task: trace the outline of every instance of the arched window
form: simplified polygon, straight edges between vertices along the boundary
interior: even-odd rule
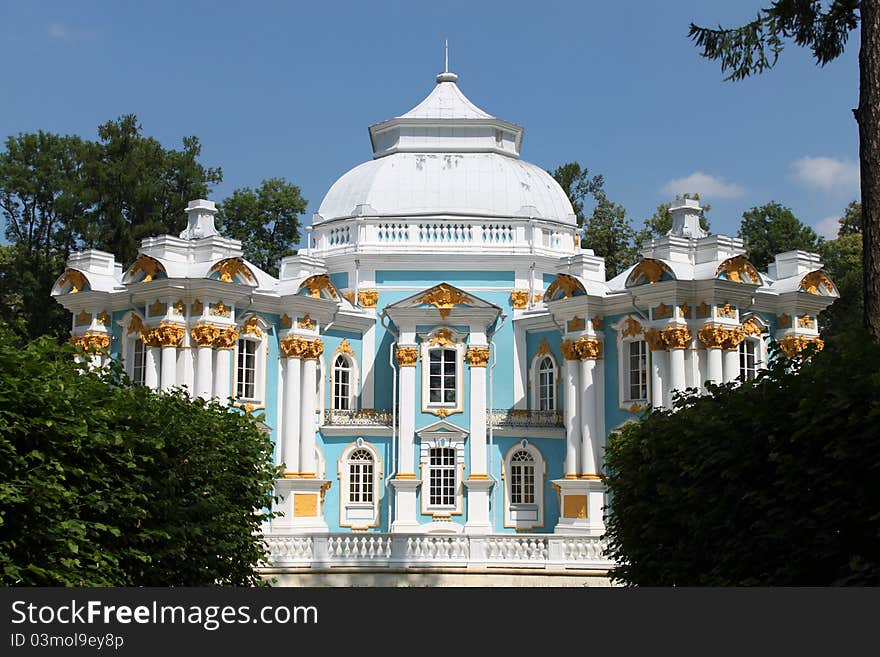
[[[374,462],[373,455],[366,449],[361,448],[352,452],[348,458],[349,472],[349,497],[348,502],[352,504],[363,503],[373,504],[374,498]]]
[[[338,354],[333,361],[333,389],[332,393],[331,406],[333,410],[352,410],[352,370],[351,363],[347,357],[342,354]]]
[[[535,500],[535,459],[527,450],[518,450],[511,458],[511,504],[533,504]]]
[[[556,365],[549,356],[545,356],[541,360],[538,367],[537,380],[538,389],[537,400],[537,410],[544,411],[556,411]]]

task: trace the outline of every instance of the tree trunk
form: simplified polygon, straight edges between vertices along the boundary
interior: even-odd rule
[[[864,298],[864,321],[875,342],[880,342],[880,0],[862,0],[860,9],[861,19],[861,44],[859,56],[860,78],[859,106],[857,111],[860,145],[861,193],[863,228]]]

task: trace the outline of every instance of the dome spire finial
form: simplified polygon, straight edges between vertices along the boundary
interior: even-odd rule
[[[438,74],[436,79],[437,83],[446,82],[456,82],[458,78],[456,74],[449,71],[448,43],[448,39],[445,39],[445,44],[444,48],[445,52],[445,65],[444,72]]]

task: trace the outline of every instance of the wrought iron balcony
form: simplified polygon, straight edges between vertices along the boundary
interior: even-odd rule
[[[558,428],[563,427],[563,419],[562,414],[556,411],[541,411],[521,409],[490,409],[488,421],[495,428]]]
[[[324,425],[331,427],[384,427],[391,428],[393,419],[391,411],[378,411],[374,409],[360,409],[356,410],[324,410]]]

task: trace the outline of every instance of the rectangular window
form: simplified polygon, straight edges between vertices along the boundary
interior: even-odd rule
[[[456,363],[457,351],[453,349],[430,349],[429,354],[429,402],[433,404],[456,404]]]
[[[362,461],[360,462],[350,462],[349,501],[352,503],[373,503],[373,466],[372,462]]]
[[[429,454],[429,502],[432,507],[455,507],[455,491],[456,487],[455,476],[455,466],[456,456],[454,448],[431,448]]]
[[[628,378],[629,400],[647,400],[647,343],[644,341],[634,341],[628,343],[629,356],[628,361]]]
[[[756,378],[757,372],[757,342],[751,339],[747,339],[739,344],[740,368],[740,377],[744,380],[752,380]]]
[[[132,361],[132,380],[135,385],[144,385],[146,366],[146,349],[143,341],[139,339],[133,340]]]
[[[258,346],[257,341],[246,339],[238,340],[237,387],[236,393],[238,398],[255,399],[256,395],[256,354]]]

